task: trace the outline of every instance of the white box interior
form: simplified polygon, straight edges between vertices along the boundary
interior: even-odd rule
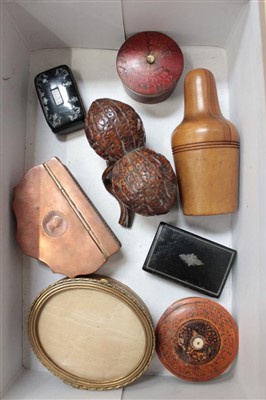
[[[266,366],[265,358],[266,317],[265,291],[266,227],[265,221],[266,188],[265,50],[265,12],[263,2],[255,1],[195,1],[191,2],[173,1],[108,1],[34,1],[2,1],[1,10],[1,204],[1,386],[4,399],[179,399],[188,398],[265,399]],[[180,298],[199,295],[198,293],[142,271],[142,266],[160,221],[164,221],[238,250],[237,258],[221,296],[217,301],[226,307],[236,319],[240,334],[239,354],[232,368],[216,379],[205,383],[189,383],[173,377],[161,364],[156,355],[144,376],[128,387],[110,392],[90,392],[72,388],[53,376],[42,367],[31,351],[25,331],[25,327],[30,306],[37,294],[50,283],[61,278],[41,263],[23,255],[15,242],[15,219],[11,210],[12,190],[27,169],[47,160],[56,154],[71,171],[122,243],[121,252],[111,258],[98,272],[120,280],[138,293],[149,307],[155,325],[166,308]],[[240,136],[241,159],[240,164],[240,202],[238,211],[233,215],[206,217],[184,217],[180,204],[165,216],[149,217],[136,216],[131,230],[118,225],[119,210],[117,203],[103,187],[101,177],[106,164],[90,147],[82,130],[59,138],[50,131],[38,102],[33,82],[35,74],[61,64],[66,64],[73,70],[86,110],[95,98],[108,97],[123,101],[133,106],[142,118],[146,132],[148,147],[165,155],[172,164],[171,133],[183,118],[183,80],[187,71],[201,66],[210,69],[215,75],[222,114],[237,126]],[[117,75],[115,65],[117,51],[128,36],[142,30],[157,30],[170,35],[181,46],[185,61],[185,70],[174,93],[163,103],[149,105],[136,102],[127,96]]]

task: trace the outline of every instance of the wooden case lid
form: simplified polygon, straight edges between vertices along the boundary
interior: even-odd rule
[[[13,208],[17,221],[17,241],[25,254],[40,260],[47,264],[53,271],[71,277],[92,273],[105,263],[109,257],[120,249],[121,244],[67,169],[58,158],[54,157],[43,164],[32,168],[26,173],[20,182],[14,189]]]
[[[29,338],[33,351],[46,368],[65,382],[75,387],[85,389],[115,389],[129,384],[138,378],[146,370],[153,356],[155,345],[154,329],[148,309],[138,295],[125,285],[120,282],[110,278],[97,275],[92,275],[88,277],[65,278],[44,289],[35,300],[30,311],[28,322],[28,330]]]
[[[232,122],[223,117],[220,109],[215,78],[211,71],[203,68],[190,70],[185,77],[184,86],[184,95],[185,107],[183,120],[174,130],[172,136],[172,146],[174,154],[181,152],[186,151],[225,147],[239,148],[239,136],[236,128]]]
[[[135,34],[126,41],[121,47],[117,56],[117,71],[129,95],[138,101],[154,103],[162,101],[168,97],[174,89],[183,71],[184,65],[183,55],[181,50],[175,41],[168,36],[159,32],[152,31],[148,31]]]
[[[164,313],[161,317],[156,328],[156,351],[162,363],[170,372],[178,377],[191,381],[204,381],[212,379],[224,372],[231,364],[236,356],[238,349],[238,331],[236,323],[228,311],[219,304],[211,300],[193,297],[183,299],[172,304]]]

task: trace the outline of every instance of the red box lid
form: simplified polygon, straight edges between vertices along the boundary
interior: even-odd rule
[[[168,36],[159,32],[151,31],[147,31],[136,34],[129,38],[121,47],[118,53],[116,65],[118,74],[123,83],[128,94],[132,97],[139,101],[156,103],[165,100],[173,91],[183,71],[184,65],[184,61],[182,51],[175,41]]]

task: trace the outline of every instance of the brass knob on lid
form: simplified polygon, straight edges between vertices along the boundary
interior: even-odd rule
[[[155,61],[155,57],[151,54],[150,54],[146,57],[146,61],[150,64],[153,64]]]

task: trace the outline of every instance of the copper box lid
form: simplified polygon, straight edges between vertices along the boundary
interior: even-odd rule
[[[136,100],[148,103],[157,103],[166,99],[173,91],[183,71],[184,63],[182,51],[175,41],[168,36],[162,33],[153,31],[148,31],[135,34],[126,41],[121,47],[118,53],[116,62],[118,74],[128,94]]]
[[[23,252],[28,255],[44,262],[55,272],[64,274],[70,277],[94,272],[107,261],[109,257],[120,249],[121,244],[67,169],[58,158],[54,157],[41,165],[31,168],[24,176],[20,182],[14,189],[13,209],[17,220],[17,240]]]
[[[238,328],[233,318],[227,310],[219,304],[211,300],[193,297],[180,300],[172,304],[164,313],[161,317],[156,327],[156,351],[163,365],[173,374],[180,378],[192,381],[206,381],[216,377],[226,370],[231,364],[236,356],[238,349]]]

